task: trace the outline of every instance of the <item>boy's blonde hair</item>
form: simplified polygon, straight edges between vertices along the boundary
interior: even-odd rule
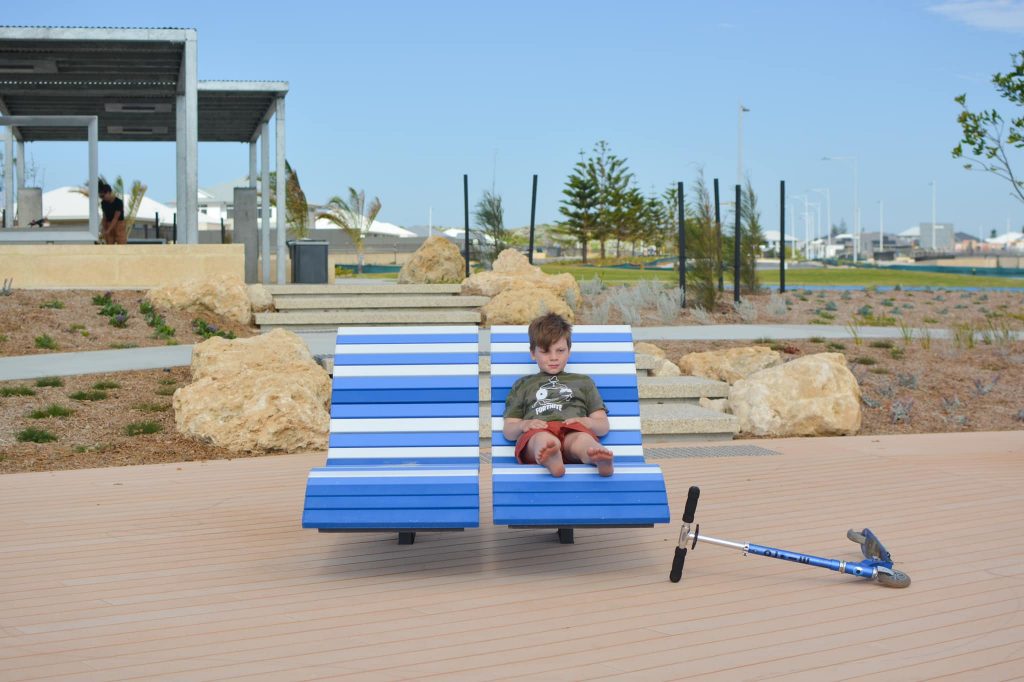
[[[566,339],[567,345],[571,348],[572,341],[571,337],[572,325],[558,314],[554,313],[549,313],[534,320],[529,326],[530,351],[534,351],[538,348],[546,352],[551,346],[562,338]]]

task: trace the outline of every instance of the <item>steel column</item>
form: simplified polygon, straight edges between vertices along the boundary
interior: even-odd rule
[[[98,117],[93,116],[88,125],[89,167],[89,230],[95,239],[99,239],[99,219],[98,215],[99,209],[98,177],[99,173],[98,150]]]
[[[285,269],[286,214],[287,210],[285,193],[286,175],[285,122],[285,102],[283,97],[277,97],[276,102],[276,155],[277,173],[276,177],[277,231],[277,266],[276,281],[278,285],[286,283]]]
[[[197,37],[193,34],[186,37],[184,45],[184,97],[185,111],[186,157],[185,161],[187,210],[185,216],[188,239],[188,243],[199,244],[198,227],[198,88]]]
[[[257,188],[257,148],[256,141],[254,140],[249,142],[249,162],[248,183],[248,187],[253,188]]]
[[[19,190],[24,189],[26,185],[25,180],[25,165],[24,160],[25,144],[23,140],[18,139],[16,142],[16,156],[17,178],[17,187]],[[12,135],[14,134],[12,130]]]
[[[9,128],[5,133],[4,174],[4,228],[9,229],[13,227],[14,211],[14,165],[13,161],[14,151],[14,132]]]
[[[269,124],[265,121],[261,126],[260,138],[261,142],[261,181],[260,185],[261,201],[261,227],[260,246],[262,282],[265,285],[270,284],[270,201],[269,186],[270,182],[269,175],[270,156],[269,137]]]

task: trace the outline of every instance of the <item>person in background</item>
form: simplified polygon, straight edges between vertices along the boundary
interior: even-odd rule
[[[122,200],[115,195],[110,185],[101,181],[98,188],[101,201],[100,205],[103,216],[101,222],[100,237],[103,243],[110,244],[127,244],[127,238],[124,205]]]

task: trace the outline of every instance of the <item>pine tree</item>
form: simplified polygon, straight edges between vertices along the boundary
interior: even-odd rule
[[[474,216],[483,233],[492,239],[493,243],[488,247],[490,251],[489,255],[492,262],[496,259],[498,254],[509,245],[509,235],[504,226],[503,208],[501,196],[490,191],[485,191],[475,208]]]
[[[698,306],[708,311],[713,311],[717,303],[718,292],[717,285],[717,273],[720,266],[720,254],[718,245],[713,203],[704,178],[703,169],[700,169],[695,184],[695,203],[686,206],[687,222],[686,230],[687,260],[693,259],[694,266],[688,270],[687,282],[689,291],[687,305]]]
[[[567,236],[580,245],[583,263],[587,263],[587,249],[589,240],[594,236],[599,216],[599,187],[592,163],[583,157],[582,151],[580,157],[568,179],[562,192],[565,198],[560,202],[559,211],[566,219],[558,223],[557,234]]]

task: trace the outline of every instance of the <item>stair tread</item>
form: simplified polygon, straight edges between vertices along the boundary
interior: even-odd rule
[[[301,310],[359,309],[363,308],[386,309],[451,308],[476,308],[485,304],[491,299],[481,296],[438,296],[434,295],[414,296],[381,296],[377,295],[355,296],[334,295],[332,296],[274,296],[274,304],[279,312]]]

